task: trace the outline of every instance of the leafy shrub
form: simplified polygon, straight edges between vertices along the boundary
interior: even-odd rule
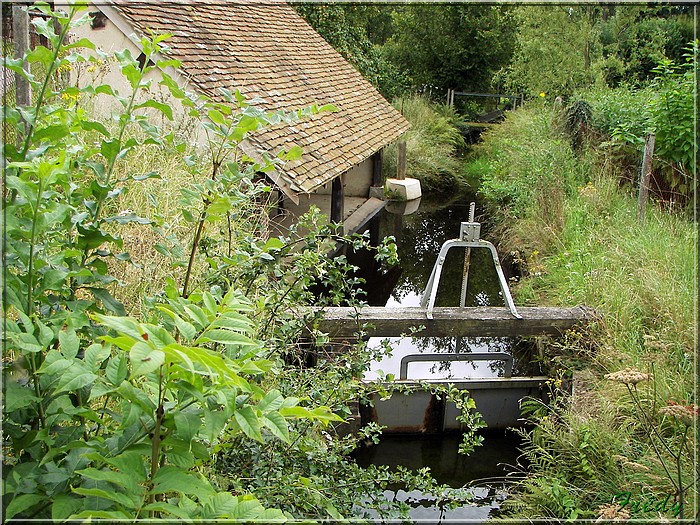
[[[346,456],[360,438],[330,436],[330,424],[341,423],[363,391],[357,381],[370,359],[362,342],[337,357],[326,335],[314,330],[315,313],[307,306],[313,300],[322,304],[359,303],[351,267],[344,258],[330,259],[326,254],[341,241],[358,250],[368,246],[366,237],[342,238],[313,211],[292,238],[256,238],[256,214],[241,218],[269,188],[254,182],[255,175],[299,153],[291,151],[257,164],[236,149],[250,131],[281,122],[294,122],[327,108],[309,107],[294,113],[267,113],[251,105],[240,93],[223,90],[224,104],[186,93],[165,73],[158,81],[208,133],[210,153],[185,156],[186,147],[150,120],[147,110],[171,120],[171,106],[150,98],[149,72],[174,63],[159,61],[165,35],[140,41],[147,59],[140,63],[127,50],[116,53],[121,71],[133,90],[120,95],[110,85],[68,86],[52,82],[57,69],[98,60],[101,55],[81,56],[80,50],[97,50],[88,40],[64,44],[81,8],[72,5],[68,14],[51,11],[47,4],[36,4],[44,16],[35,18],[36,30],[50,41],[51,49],[39,46],[25,57],[46,67],[42,78],[22,72],[22,60],[6,60],[6,67],[27,76],[36,96],[33,108],[3,107],[4,125],[17,131],[18,143],[4,143],[7,190],[3,204],[5,223],[5,307],[3,463],[3,507],[6,518],[64,521],[70,519],[134,520],[144,518],[195,520],[283,521],[297,514],[322,519],[353,511],[348,494],[368,496],[391,517],[403,510],[380,499],[386,481],[436,487],[427,473],[382,472],[383,480],[372,482],[378,471],[354,469]],[[128,316],[114,289],[113,268],[131,261],[123,235],[138,235],[138,228],[153,228],[165,240],[154,247],[173,268],[182,270],[158,284],[137,318]],[[190,180],[181,187],[176,217],[146,216],[145,210],[126,210],[121,199],[127,187],[136,191],[159,180],[161,173],[124,171],[124,158],[150,147],[181,156]],[[271,472],[254,471],[255,481],[241,480],[246,468],[220,469],[219,457],[256,459],[260,453],[280,470],[274,471],[281,491],[301,489],[300,503],[280,501],[266,483]],[[89,98],[98,94],[115,101],[114,129],[90,116]],[[395,246],[389,241],[373,249],[381,261],[395,261]],[[347,491],[328,489],[335,475],[347,476]],[[183,228],[166,232],[165,220],[179,220]],[[322,301],[314,300],[312,286],[328,289]],[[304,374],[307,357],[322,362]]]
[[[669,60],[663,60],[653,71],[656,75],[645,89],[618,88],[614,90],[603,90],[591,92],[584,95],[593,107],[592,124],[598,131],[610,137],[609,146],[635,168],[643,150],[645,135],[651,132],[656,134],[654,156],[661,161],[654,164],[656,186],[661,190],[661,195],[675,200],[688,201],[694,190],[691,174],[694,166],[695,136],[693,119],[694,105],[694,59],[696,46],[688,49],[685,64],[678,65]],[[634,180],[635,176],[634,169],[630,169],[629,179]]]

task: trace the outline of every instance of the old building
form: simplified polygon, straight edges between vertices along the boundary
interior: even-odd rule
[[[182,66],[171,72],[181,87],[223,101],[219,89],[240,90],[248,99],[259,98],[261,107],[268,110],[297,110],[313,104],[333,104],[338,111],[320,113],[294,125],[281,124],[256,132],[242,146],[248,155],[255,158],[265,151],[273,154],[296,145],[304,150],[301,158],[268,175],[276,187],[288,222],[314,204],[336,222],[345,221],[346,231],[355,231],[380,209],[383,203],[369,195],[371,186],[381,186],[381,150],[408,130],[409,124],[384,98],[289,5],[283,2],[259,4],[248,2],[218,2],[119,2],[91,7],[92,22],[79,31],[105,50],[129,48],[134,56],[140,55],[140,38],[151,33],[169,33],[167,57],[179,60]],[[109,83],[119,81],[116,76]]]

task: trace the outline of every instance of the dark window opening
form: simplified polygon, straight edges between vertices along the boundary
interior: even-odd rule
[[[91,19],[91,29],[100,29],[106,27],[107,18],[105,14],[100,11],[89,12]]]
[[[143,70],[146,65],[146,57],[145,53],[141,52],[137,59],[138,62],[141,70]],[[148,64],[147,64],[149,67],[154,66],[154,63],[150,60],[148,60]]]

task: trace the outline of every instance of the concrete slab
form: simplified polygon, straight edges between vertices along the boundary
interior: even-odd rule
[[[386,187],[387,198],[397,200],[410,201],[415,199],[421,197],[421,186],[419,180],[411,178],[401,179],[390,178],[386,180],[385,189]]]

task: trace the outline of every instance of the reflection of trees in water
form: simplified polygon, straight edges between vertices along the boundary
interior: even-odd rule
[[[432,353],[451,353],[449,354],[480,352],[510,352],[512,345],[512,338],[493,338],[489,337],[463,338],[448,338],[428,337],[426,338],[413,338],[412,343],[419,352]],[[505,365],[504,361],[475,362],[465,361],[456,363],[464,363],[476,371],[478,364],[482,366],[487,363],[490,371],[495,377],[503,377],[505,373]],[[448,379],[452,378],[452,368],[454,361],[437,361],[430,369],[431,373],[444,375],[449,373]],[[460,368],[466,365],[460,364]]]
[[[462,196],[458,204],[451,203],[441,208],[425,207],[412,215],[401,217],[384,213],[380,227],[380,235],[396,235],[401,268],[401,275],[391,294],[399,304],[409,295],[422,296],[441,247],[446,240],[458,238],[461,222],[468,220],[470,196]],[[503,351],[514,355],[513,376],[538,375],[537,365],[532,366],[531,345],[515,341],[510,338],[461,338],[458,344],[457,338],[416,337],[411,340],[416,352],[427,353],[493,352]],[[490,251],[485,248],[471,249],[470,267],[466,302],[466,306],[505,306]],[[448,252],[441,276],[436,302],[436,306],[459,306],[465,254],[464,248],[453,248]],[[367,289],[370,295],[379,290],[388,293],[390,282],[389,275],[383,275],[377,279],[367,278]],[[493,375],[499,377],[504,376],[505,363],[501,361],[477,362],[465,362],[475,371],[479,365],[486,366]],[[453,361],[436,361],[429,372],[451,379],[459,379],[453,376]],[[488,239],[488,232],[482,223],[481,237]],[[400,225],[400,231],[395,229]]]
[[[411,293],[420,296],[424,291],[441,247],[446,240],[458,238],[461,222],[468,220],[468,208],[467,204],[453,205],[444,208],[416,213],[403,218],[403,226],[398,247],[398,251],[403,273],[392,295],[399,302]],[[471,250],[471,259],[467,297],[467,306],[503,305],[496,272],[489,251],[482,248]],[[459,306],[465,252],[464,248],[453,248],[448,252],[441,276],[436,303],[437,306]]]

